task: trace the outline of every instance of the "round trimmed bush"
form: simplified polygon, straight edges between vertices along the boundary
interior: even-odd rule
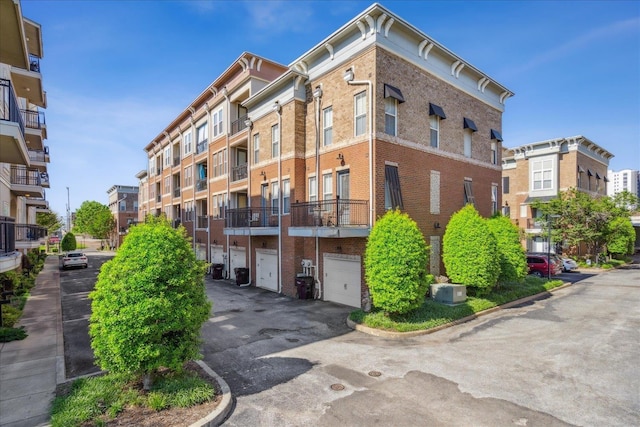
[[[516,281],[522,281],[526,277],[528,270],[525,251],[520,242],[519,231],[518,227],[513,224],[509,218],[501,215],[498,215],[487,220],[487,226],[496,239],[500,272],[498,278],[498,282]]]
[[[77,248],[77,244],[75,236],[72,232],[67,232],[64,236],[61,242],[61,250],[66,252],[67,251],[72,251],[76,249]]]
[[[447,274],[453,283],[462,284],[475,289],[476,296],[488,293],[496,283],[500,270],[498,262],[498,253],[496,239],[490,231],[487,225],[487,221],[479,215],[473,205],[467,204],[464,208],[453,214],[446,228],[443,240],[443,261]]]
[[[199,357],[200,329],[209,316],[211,304],[207,299],[204,286],[205,265],[202,261],[198,261],[182,227],[174,230],[166,219],[149,217],[146,223],[132,227],[115,257],[102,266],[95,289],[89,296],[92,301],[92,312],[89,329],[96,360],[101,368],[113,372],[125,372],[145,375],[145,387],[151,376],[160,366],[178,371],[186,361]]]
[[[430,280],[426,270],[427,264],[428,249],[423,236],[416,224],[407,214],[402,213],[398,210],[393,210],[388,212],[375,223],[367,242],[365,253],[365,275],[371,296],[373,306],[392,314],[398,314],[405,313],[419,307],[423,302]]]

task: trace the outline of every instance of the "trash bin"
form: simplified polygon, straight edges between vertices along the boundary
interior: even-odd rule
[[[214,263],[212,266],[212,279],[217,280],[223,279],[223,274],[224,264],[220,264]]]
[[[301,299],[313,299],[313,281],[314,281],[312,276],[296,276],[295,282],[297,290],[298,298]]]
[[[238,286],[243,285],[245,285],[249,283],[249,269],[247,268],[235,268],[234,270],[236,278],[236,283]]]

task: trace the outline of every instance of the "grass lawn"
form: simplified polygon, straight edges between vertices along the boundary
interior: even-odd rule
[[[421,307],[407,314],[386,316],[384,312],[373,309],[369,314],[361,310],[356,310],[350,314],[350,319],[356,323],[377,329],[400,332],[426,330],[461,319],[468,316],[512,301],[549,290],[563,285],[562,280],[553,280],[541,279],[534,276],[527,276],[523,283],[505,283],[496,288],[488,295],[481,297],[469,297],[465,303],[453,306],[446,305],[427,298]]]
[[[129,374],[109,374],[102,376],[89,377],[76,380],[66,389],[60,390],[53,403],[51,421],[53,427],[60,426],[68,427],[86,425],[82,423],[89,422],[93,425],[103,425],[129,407],[145,407],[158,411],[170,408],[187,408],[213,399],[216,393],[214,387],[194,373],[185,369],[181,373],[171,372],[162,373],[157,376],[151,390],[147,392],[142,390],[140,377]]]

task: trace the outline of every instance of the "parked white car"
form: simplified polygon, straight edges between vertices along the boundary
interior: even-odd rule
[[[62,259],[62,270],[71,267],[77,267],[88,268],[88,260],[86,255],[82,252],[76,251],[68,252]]]
[[[567,258],[562,258],[563,272],[567,272],[578,269],[577,268],[577,264],[573,259]]]

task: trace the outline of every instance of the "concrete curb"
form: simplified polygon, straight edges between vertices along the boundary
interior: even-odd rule
[[[482,316],[487,315],[496,311],[510,308],[514,306],[532,301],[541,299],[546,296],[559,290],[564,289],[572,285],[568,282],[553,289],[516,300],[510,302],[496,307],[491,308],[439,326],[425,330],[412,331],[408,332],[400,332],[377,329],[355,323],[351,319],[347,318],[346,322],[349,327],[355,330],[375,336],[394,339],[401,339],[410,338],[418,336],[430,334],[444,329],[470,321]]]
[[[205,363],[199,359],[196,363],[212,377],[214,378],[220,387],[220,390],[222,394],[222,400],[218,406],[208,415],[202,419],[190,425],[189,427],[213,427],[221,425],[232,409],[232,397],[230,389],[227,383]]]

